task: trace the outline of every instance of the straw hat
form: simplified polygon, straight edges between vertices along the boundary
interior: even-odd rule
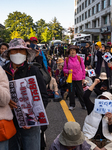
[[[62,67],[64,64],[64,60],[62,58],[58,58],[57,63],[59,66],[61,63]]]
[[[59,137],[59,141],[62,145],[67,146],[76,146],[82,144],[84,141],[85,140],[83,132],[82,133],[80,125],[76,122],[68,122],[66,123],[65,124],[63,130],[60,135]]]
[[[103,80],[107,80],[107,76],[105,72],[102,72],[99,77],[99,79]]]

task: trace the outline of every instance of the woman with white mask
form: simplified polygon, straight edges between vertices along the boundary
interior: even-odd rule
[[[46,86],[42,76],[38,68],[34,66],[29,66],[27,62],[31,62],[35,57],[36,55],[36,51],[34,50],[29,49],[26,45],[23,39],[18,38],[14,38],[16,39],[11,40],[9,44],[9,49],[5,51],[2,55],[5,59],[9,60],[11,61],[2,68],[5,70],[8,77],[9,81],[18,79],[35,75],[37,80],[44,105],[46,107],[48,102],[46,88]],[[15,114],[14,115],[14,123],[17,130],[17,134],[12,138],[9,141],[9,150],[18,150],[22,148],[24,150],[40,150],[40,127],[27,127],[19,128]],[[16,103],[14,101],[10,100],[9,104],[12,109],[17,107]]]

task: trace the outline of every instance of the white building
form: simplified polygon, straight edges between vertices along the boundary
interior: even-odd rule
[[[75,34],[80,33],[91,34],[91,40],[97,41],[99,40],[104,42],[112,40],[111,39],[111,5],[111,0],[73,0],[75,1],[74,6],[75,4],[74,15],[74,30]]]

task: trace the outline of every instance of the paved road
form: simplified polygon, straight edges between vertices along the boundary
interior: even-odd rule
[[[46,132],[46,137],[47,145],[46,150],[49,150],[49,148],[53,141],[61,131],[62,130],[64,125],[67,121],[67,119],[60,104],[60,102],[50,102],[48,105],[46,110],[49,122],[49,124],[48,128]],[[87,111],[82,109],[80,104],[77,98],[76,99],[76,106],[74,110],[72,111],[71,112],[74,118],[81,126],[82,128],[84,121],[84,120],[87,114]],[[94,92],[93,92],[91,96],[91,100],[94,101],[94,99],[96,96]],[[69,100],[66,100],[67,105],[69,106]]]

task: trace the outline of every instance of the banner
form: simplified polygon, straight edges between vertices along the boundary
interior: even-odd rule
[[[108,112],[112,113],[112,100],[99,99],[95,99],[95,104],[94,111],[100,114],[104,114]]]
[[[93,77],[96,76],[95,70],[94,69],[90,69],[89,71],[88,69],[88,73],[89,77]]]
[[[31,77],[21,78],[23,79],[14,80],[9,82],[10,87],[11,99],[15,102],[17,103],[17,109],[14,109],[17,120],[20,128],[24,126],[38,126],[47,125],[49,124],[48,121],[46,113],[44,107],[42,99],[39,88],[37,83],[36,78],[35,76],[29,76]]]
[[[107,63],[112,57],[112,55],[108,52],[106,52],[102,57]]]
[[[82,60],[85,61],[85,54],[76,54],[84,59]]]

